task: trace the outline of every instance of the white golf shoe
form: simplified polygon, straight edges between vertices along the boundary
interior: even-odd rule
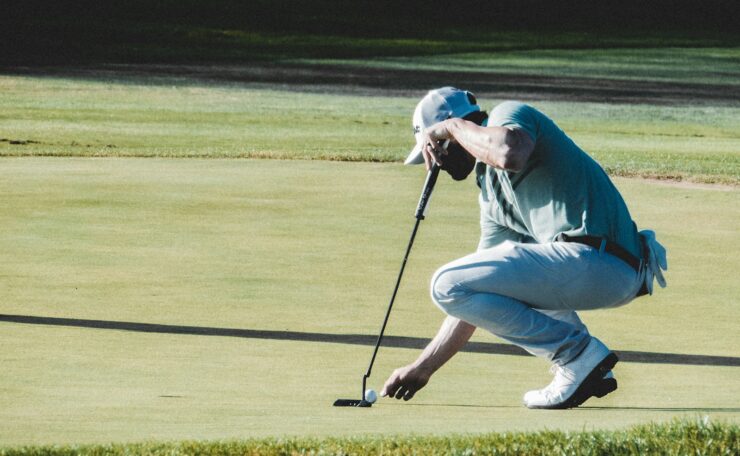
[[[551,369],[554,373],[554,377],[551,383],[543,389],[530,391],[523,396],[524,403],[528,408],[547,409],[564,409],[577,407],[591,397],[602,397],[618,388],[616,381],[611,371],[619,358],[597,339],[592,337],[588,345],[577,358],[562,366],[553,365]]]

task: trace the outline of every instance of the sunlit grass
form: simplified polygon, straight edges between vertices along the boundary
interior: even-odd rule
[[[79,156],[326,159],[331,160],[400,162],[413,144],[409,116],[417,101],[415,97],[356,96],[259,89],[235,85],[207,85],[186,79],[149,78],[82,80],[74,79],[0,76],[0,156]],[[613,175],[643,176],[736,184],[740,179],[740,108],[728,106],[664,106],[560,102],[532,102],[553,118]],[[483,107],[490,109],[500,100],[480,100]]]
[[[533,412],[520,405],[523,392],[550,382],[546,361],[528,357],[461,352],[410,403],[382,399],[371,410],[352,410],[330,407],[335,398],[357,396],[372,346],[290,340],[120,330],[115,322],[317,334],[377,334],[414,221],[413,213],[424,178],[424,170],[395,163],[350,163],[290,160],[67,158],[1,158],[0,163],[0,253],[0,314],[112,321],[110,330],[0,321],[0,344],[3,348],[0,405],[0,441],[4,444],[57,444],[295,436],[346,436],[394,433],[435,434],[496,431],[614,429],[630,425],[701,414],[737,422],[737,367],[619,362],[615,371],[620,386],[617,392],[575,411]],[[740,258],[727,254],[737,243],[739,193],[734,190],[685,188],[619,177],[615,181],[640,229],[653,228],[669,252],[668,287],[618,309],[582,313],[590,329],[613,349],[736,357]],[[428,289],[431,275],[441,265],[474,250],[479,233],[476,185],[469,179],[458,184],[442,174],[410,257],[388,327],[388,335],[431,338],[444,316],[430,301]],[[417,350],[382,346],[369,386],[378,389],[391,370],[416,358]],[[475,342],[501,343],[496,337],[478,330]]]

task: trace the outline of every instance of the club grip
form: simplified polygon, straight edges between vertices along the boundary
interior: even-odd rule
[[[440,166],[435,162],[432,166],[427,175],[422,193],[416,210],[415,217],[420,220],[424,220],[428,204],[440,170]]]

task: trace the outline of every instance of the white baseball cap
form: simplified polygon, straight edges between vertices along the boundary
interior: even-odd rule
[[[441,121],[451,118],[461,118],[480,109],[473,94],[453,87],[444,87],[430,91],[417,105],[413,115],[413,129],[416,140],[416,145],[409,154],[404,163],[407,165],[424,163],[422,152],[422,134],[423,130]]]

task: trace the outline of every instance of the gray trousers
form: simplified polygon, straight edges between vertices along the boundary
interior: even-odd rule
[[[488,331],[499,337],[523,348],[534,355],[545,358],[559,365],[567,363],[577,356],[589,342],[591,336],[575,311],[580,310],[609,308],[626,304],[635,297],[644,279],[644,273],[639,274],[619,258],[582,244],[559,242],[540,244],[505,241],[497,246],[479,251],[443,266],[433,276],[431,287],[432,300],[446,313]]]

